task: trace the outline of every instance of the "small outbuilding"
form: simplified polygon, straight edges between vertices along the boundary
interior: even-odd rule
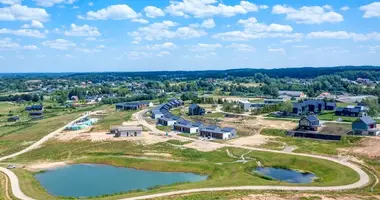
[[[115,135],[115,137],[134,137],[141,136],[143,131],[142,127],[138,126],[112,126],[110,130],[110,133]]]
[[[319,121],[319,120],[316,116],[312,115],[311,115],[303,117],[299,121],[299,129],[310,130],[317,131],[318,127],[320,126]]]
[[[372,118],[368,116],[364,116],[359,118],[352,123],[352,129],[354,134],[357,135],[379,135],[380,133],[380,129],[379,131],[376,127],[376,121],[372,119]]]

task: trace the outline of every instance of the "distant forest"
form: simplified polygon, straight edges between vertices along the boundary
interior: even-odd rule
[[[310,79],[325,75],[338,75],[343,78],[354,79],[358,77],[371,79],[372,80],[376,80],[380,79],[380,66],[341,66],[337,67],[314,67],[292,68],[264,69],[242,69],[220,70],[190,71],[163,71],[141,72],[105,72],[83,73],[24,73],[0,74],[0,77],[15,78],[26,78],[30,79],[34,78],[67,78],[77,80],[91,80],[94,82],[125,80],[129,77],[132,78],[137,78],[155,80],[166,80],[172,78],[176,78],[186,80],[193,80],[201,78],[223,78],[231,76],[234,77],[251,77],[258,73],[264,74],[271,78],[285,78],[285,77],[301,79]]]

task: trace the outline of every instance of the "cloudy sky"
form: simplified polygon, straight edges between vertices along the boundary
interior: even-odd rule
[[[380,2],[365,0],[356,1],[344,0],[316,0],[300,1],[278,0],[252,0],[246,1],[228,0],[93,0],[0,0],[0,72],[64,72],[111,71],[195,70],[245,68],[268,68],[312,66],[361,65],[380,65]]]

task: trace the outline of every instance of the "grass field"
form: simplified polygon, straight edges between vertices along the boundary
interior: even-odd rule
[[[338,155],[338,149],[341,148],[350,147],[354,145],[358,144],[361,138],[359,137],[346,136],[340,141],[331,141],[319,140],[304,138],[289,137],[285,136],[286,131],[282,130],[272,129],[263,129],[261,134],[271,136],[278,136],[277,138],[273,139],[268,143],[261,146],[261,147],[266,148],[278,150],[283,148],[285,143],[288,146],[295,146],[298,148],[293,152],[306,153],[315,154],[334,155]]]
[[[183,144],[180,142],[172,141],[150,145],[144,145],[132,143],[124,141],[120,142],[94,142],[80,141],[62,142],[50,141],[42,147],[7,161],[23,163],[70,160],[75,163],[97,163],[108,164],[117,166],[148,170],[190,172],[209,175],[209,180],[196,183],[187,183],[162,187],[152,190],[140,192],[136,192],[101,198],[104,199],[116,199],[124,197],[168,191],[194,188],[227,186],[240,185],[293,185],[288,183],[263,179],[250,172],[257,167],[256,162],[249,162],[245,164],[237,163],[233,163],[236,159],[229,157],[226,152],[226,149],[221,149],[211,152],[202,152],[192,149],[181,148],[175,147],[170,144]],[[358,180],[358,175],[350,169],[332,162],[328,161],[297,156],[279,154],[255,151],[248,154],[247,157],[254,158],[266,166],[285,166],[292,169],[298,169],[315,173],[319,179],[309,185],[319,186],[326,185],[339,185],[354,182]],[[42,189],[34,178],[32,173],[22,169],[14,170],[21,180],[23,189],[25,193],[37,199],[55,199],[50,197],[48,193]],[[146,152],[164,153],[172,155],[171,159],[159,160],[153,156],[152,159],[138,159],[125,156],[141,157],[142,156],[146,157]],[[229,148],[230,152],[237,156],[247,152],[247,150],[235,148]]]
[[[168,132],[172,131],[172,127],[170,126],[156,126],[157,129],[161,131]]]
[[[128,121],[131,119],[133,113],[138,112],[136,111],[115,111],[114,107],[106,110],[108,110],[107,115],[108,113],[108,115],[101,119],[93,126],[92,131],[108,131],[112,125],[122,125],[123,122]]]
[[[224,116],[224,114],[222,113],[218,113],[214,112],[216,113],[208,113],[203,117],[214,118],[223,118]]]
[[[60,128],[68,123],[73,120],[79,117],[83,112],[88,111],[94,109],[100,109],[103,107],[98,107],[90,107],[72,110],[68,110],[61,114],[54,117],[46,118],[38,121],[24,122],[18,122],[12,125],[1,127],[0,132],[0,156],[8,155],[15,152],[19,151],[33,143],[37,141],[44,136]]]

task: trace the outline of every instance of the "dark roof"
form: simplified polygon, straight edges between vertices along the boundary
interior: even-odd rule
[[[185,125],[191,124],[191,122],[187,120],[182,120],[178,122],[178,124]]]
[[[328,102],[327,101],[326,106],[336,106],[336,103],[334,102]]]
[[[203,123],[199,122],[195,122],[194,124],[193,122],[193,126],[197,127],[204,126]]]
[[[237,129],[230,127],[225,127],[221,130],[224,132],[230,132]]]
[[[368,116],[365,116],[358,119],[359,120],[363,122],[368,125],[368,124],[372,124],[376,123],[376,121],[372,119],[372,118]]]
[[[191,109],[194,109],[200,106],[196,104],[192,104],[188,107]]]
[[[316,116],[312,115],[307,116],[305,117],[308,121],[312,122],[319,121],[319,120]]]
[[[218,126],[214,125],[210,125],[205,128],[209,130],[214,130],[218,128]]]

